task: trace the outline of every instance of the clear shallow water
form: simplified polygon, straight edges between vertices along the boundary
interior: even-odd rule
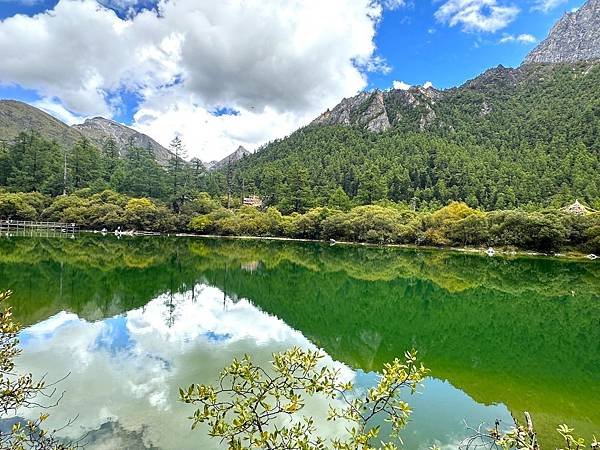
[[[77,422],[62,433],[73,438],[87,432],[88,448],[159,448],[163,449],[218,448],[218,443],[205,437],[202,428],[191,433],[187,419],[192,410],[177,401],[177,388],[193,382],[211,382],[233,357],[249,353],[257,362],[268,362],[272,353],[296,345],[322,348],[328,358],[361,387],[373,384],[381,365],[414,345],[433,372],[421,395],[406,398],[415,410],[412,421],[403,435],[407,448],[427,448],[433,441],[452,448],[466,435],[463,420],[473,424],[498,418],[507,424],[524,410],[532,412],[544,442],[554,443],[554,426],[566,421],[588,436],[600,429],[600,266],[594,263],[536,259],[503,260],[449,253],[291,243],[157,238],[113,239],[79,235],[75,240],[56,239],[2,238],[0,242],[0,284],[15,291],[13,302],[17,318],[27,326],[20,337],[24,351],[19,367],[55,379],[71,373],[60,385],[66,392],[60,406],[52,410],[52,424],[60,425],[77,413]],[[307,413],[322,414],[325,404],[311,404]],[[324,434],[337,434],[341,429],[323,429]]]

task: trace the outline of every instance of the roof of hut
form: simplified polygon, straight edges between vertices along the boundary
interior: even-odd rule
[[[561,209],[564,211],[573,214],[582,215],[591,212],[590,209],[583,205],[577,200],[576,199],[574,203],[563,208]]]

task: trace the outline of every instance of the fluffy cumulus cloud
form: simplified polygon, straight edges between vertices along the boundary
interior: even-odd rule
[[[471,32],[495,32],[504,28],[510,24],[518,15],[520,11],[518,7],[512,4],[502,4],[495,0],[447,0],[438,9],[435,14],[437,20],[450,26],[461,26],[464,31]]]
[[[393,89],[402,90],[406,90],[410,89],[411,85],[400,80],[394,80],[392,85],[393,87]]]
[[[563,4],[567,3],[568,0],[535,0],[532,9],[541,11],[546,12],[550,11],[554,9],[560,5]]]
[[[133,89],[144,86],[149,87],[167,83],[178,73],[177,61],[179,56],[181,38],[179,34],[165,30],[162,23],[151,13],[140,14],[135,22],[120,20],[114,12],[92,1],[63,0],[57,4],[53,10],[31,17],[19,15],[6,19],[0,23],[0,56],[3,62],[0,68],[0,81],[4,83],[15,83],[28,88],[37,89],[42,95],[56,97],[70,110],[85,115],[96,114],[111,115],[111,107],[107,97],[109,92],[125,87]],[[157,25],[154,34],[152,25]]]
[[[537,41],[536,37],[530,34],[522,34],[516,35],[506,34],[498,41],[503,44],[504,43],[510,43],[514,42],[524,44],[529,44],[536,43]]]
[[[52,10],[31,17],[19,15],[0,21],[0,84],[15,84],[38,91],[49,111],[66,118],[95,115],[112,116],[118,111],[120,95],[124,92],[135,94],[140,101],[133,126],[148,132],[165,146],[176,133],[182,135],[192,155],[206,160],[222,156],[240,144],[252,147],[290,132],[342,98],[353,94],[366,86],[366,71],[388,71],[387,63],[377,55],[374,38],[383,8],[398,8],[405,2],[398,0],[375,1],[371,0],[292,0],[284,2],[277,0],[222,0],[162,0],[152,9],[137,8],[145,2],[130,0],[105,0],[104,4],[132,13],[123,15],[92,0],[60,0]],[[239,111],[237,115],[212,115],[217,108]]]

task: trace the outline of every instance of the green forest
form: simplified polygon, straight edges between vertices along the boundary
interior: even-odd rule
[[[458,88],[444,91],[432,100],[433,95],[416,91],[415,96],[420,106],[414,107],[397,100],[397,91],[384,92],[386,109],[393,126],[385,132],[376,134],[355,126],[308,126],[283,139],[270,143],[239,163],[233,185],[256,190],[270,203],[287,212],[325,204],[339,186],[356,204],[367,204],[384,199],[426,207],[436,208],[452,201],[463,201],[472,207],[494,210],[526,206],[561,206],[577,198],[600,210],[600,94],[600,66],[592,64],[525,65],[517,69],[495,68]],[[424,118],[430,123],[423,128]]]
[[[114,140],[107,139],[101,148],[96,147],[88,139],[81,139],[71,148],[60,147],[56,142],[47,140],[34,130],[21,132],[13,142],[0,143],[0,188],[13,192],[36,192],[53,197],[86,189],[97,193],[108,189],[133,197],[146,197],[168,202],[175,211],[193,192],[208,191],[217,196],[220,191],[219,182],[220,174],[208,175],[200,162],[185,162],[185,150],[180,140],[175,139],[170,147],[174,155],[166,168],[159,164],[150,150],[130,145],[121,152]]]

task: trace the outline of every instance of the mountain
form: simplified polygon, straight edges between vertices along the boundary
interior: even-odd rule
[[[517,95],[527,102],[527,89],[534,91],[547,80],[547,84],[552,83],[556,77],[566,75],[570,67],[577,76],[586,76],[585,71],[595,69],[595,60],[600,59],[600,0],[589,0],[579,10],[565,14],[552,29],[548,37],[526,57],[522,66],[515,69],[498,66],[459,87],[442,91],[429,87],[412,87],[406,90],[397,90],[362,92],[353,97],[343,99],[339,104],[323,113],[312,122],[311,126],[343,125],[377,133],[393,129],[402,129],[406,131],[425,131],[435,129],[457,130],[468,122],[481,122],[507,98]],[[533,63],[568,64],[573,66],[528,67]],[[577,98],[581,93],[574,92],[571,97]],[[587,61],[588,65],[576,65]],[[463,102],[468,96],[470,101]],[[597,90],[589,93],[598,94]]]
[[[525,64],[517,68],[495,67],[456,88],[441,90],[421,87],[365,93],[344,100],[308,125],[287,137],[268,144],[236,164],[236,175],[262,197],[287,213],[301,205],[323,205],[329,202],[338,187],[351,199],[358,203],[367,203],[385,199],[434,207],[452,200],[461,200],[486,209],[500,209],[528,205],[565,205],[579,198],[600,207],[600,179],[594,175],[600,171],[600,61],[550,64]]]
[[[566,13],[555,25],[550,32],[549,36],[536,47],[525,59],[524,63],[550,63],[587,61],[600,59],[600,0],[590,0],[577,11]]]
[[[79,140],[86,137],[100,148],[109,137],[115,140],[121,156],[124,156],[130,141],[136,146],[151,150],[158,163],[165,166],[172,157],[172,153],[148,136],[116,122],[100,117],[85,120],[84,123],[71,126],[71,127],[40,109],[22,102],[11,100],[0,100],[0,141],[13,141],[20,132],[33,130],[41,134],[44,138],[55,141],[63,147],[70,148]]]
[[[371,93],[363,92],[352,98],[346,98],[332,110],[328,110],[312,122],[313,125],[329,125],[338,124],[360,126],[364,126],[367,130],[375,132],[385,131],[391,127],[385,106],[384,95],[381,91],[377,90]]]
[[[11,100],[0,100],[0,141],[11,141],[15,139],[20,132],[33,130],[38,132],[48,139],[57,141],[59,144],[70,147],[83,136],[76,130],[43,111],[37,108],[22,102]]]
[[[406,90],[395,90],[364,92],[343,100],[331,110],[327,110],[313,121],[308,127],[345,126],[375,133],[395,131],[413,132],[427,132],[442,135],[455,134],[466,128],[485,129],[492,125],[499,130],[507,130],[519,122],[525,129],[540,128],[540,124],[535,122],[533,115],[542,113],[560,129],[582,115],[581,106],[586,104],[588,99],[600,93],[600,89],[595,83],[600,63],[526,65],[516,68],[497,67],[489,70],[459,87],[445,90],[437,90],[432,87],[412,87]],[[523,109],[529,114],[514,118],[502,113],[517,108]],[[565,111],[572,107],[572,116],[563,122]],[[475,133],[473,137],[479,141],[488,134]],[[564,102],[553,102],[560,98],[564,98]],[[570,87],[572,92],[565,91]]]
[[[217,170],[225,168],[229,164],[235,163],[241,160],[245,157],[253,154],[244,147],[240,145],[236,150],[221,160],[219,161],[212,161],[205,164],[206,168],[209,170]]]
[[[124,156],[127,148],[132,144],[135,146],[150,150],[159,164],[166,166],[173,155],[170,151],[148,136],[114,121],[100,117],[95,117],[90,119],[86,119],[82,124],[73,125],[72,128],[76,130],[81,134],[100,147],[107,139],[112,138],[116,143],[121,156]]]
[[[352,126],[377,133],[385,131],[404,122],[411,121],[417,124],[418,129],[422,130],[428,127],[436,117],[433,107],[437,101],[443,97],[443,93],[433,88],[412,87],[407,90],[399,90],[362,92],[353,97],[344,99],[331,110],[327,110],[312,122],[311,126],[334,125]]]

